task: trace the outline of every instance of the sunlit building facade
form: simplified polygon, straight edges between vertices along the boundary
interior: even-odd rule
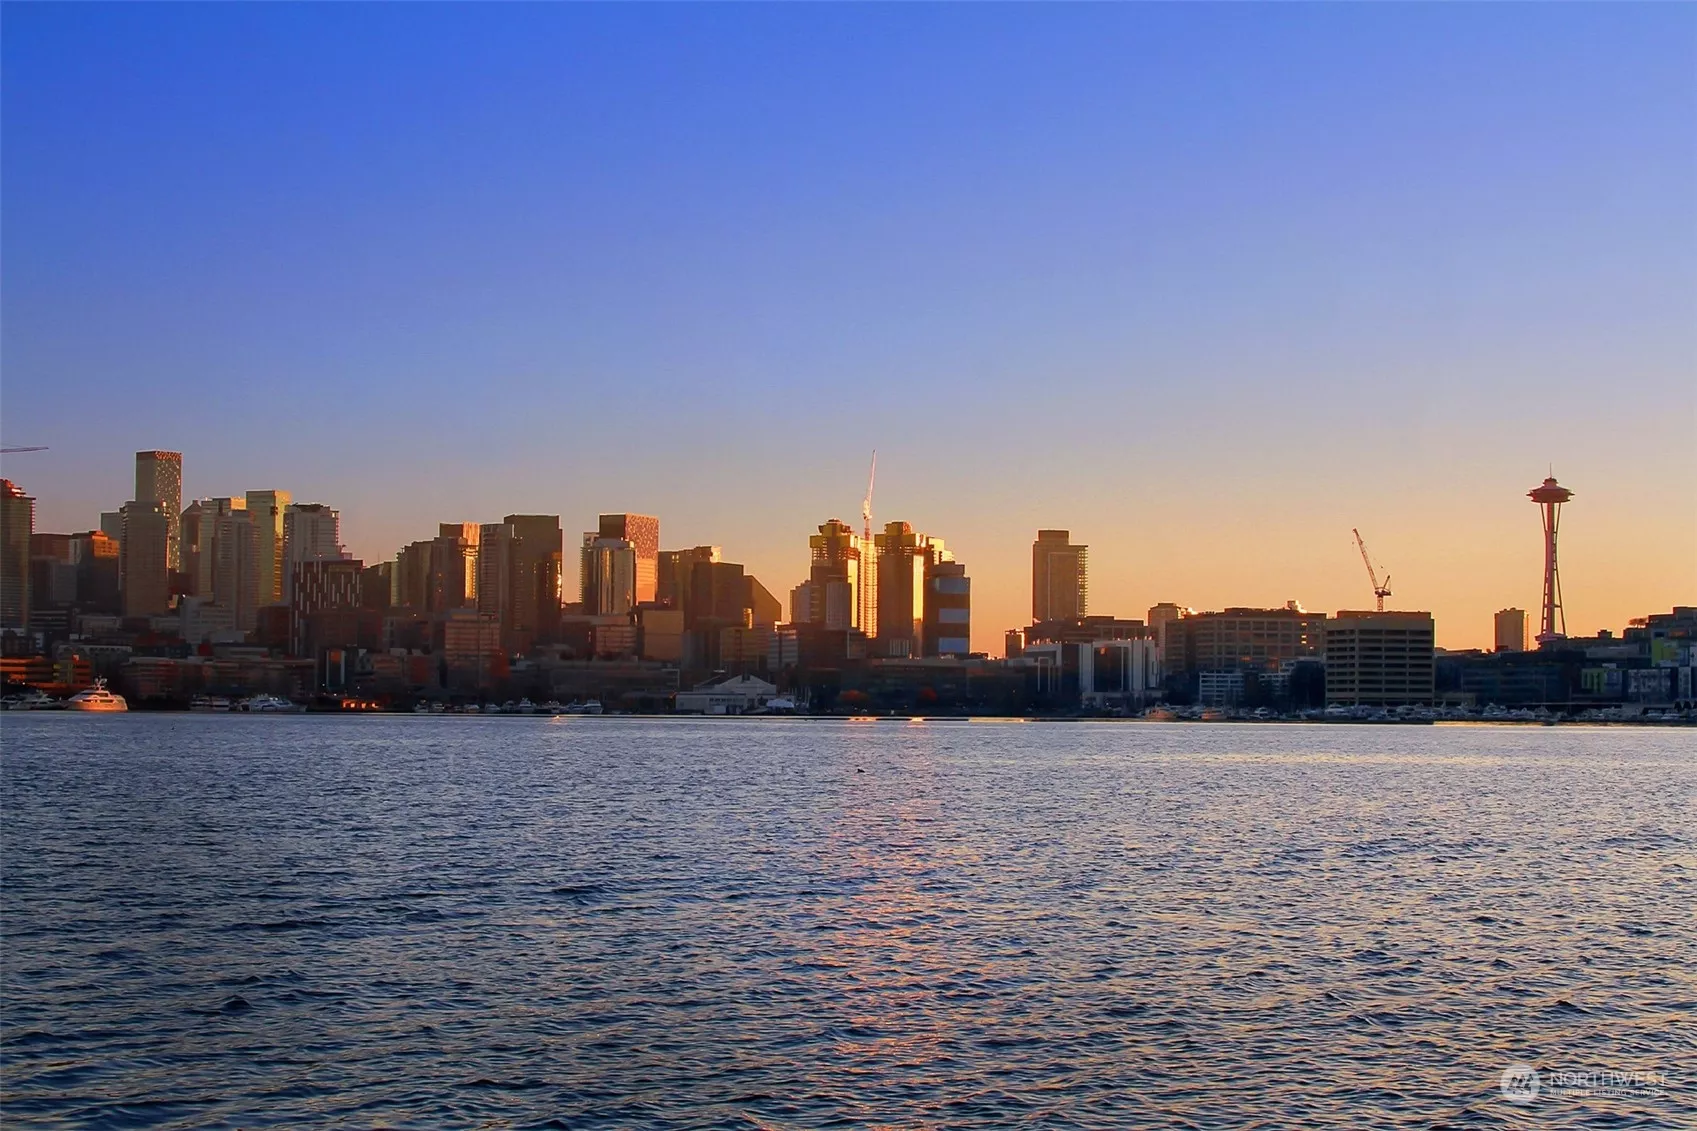
[[[177,514],[161,502],[132,500],[122,508],[123,534],[120,545],[120,579],[123,615],[127,617],[148,617],[164,615],[169,611],[171,600],[171,572],[168,559],[173,530],[177,524]]]
[[[597,536],[601,540],[621,540],[630,543],[635,557],[633,604],[651,603],[657,599],[660,546],[660,526],[658,517],[636,514],[599,514]]]
[[[1509,608],[1498,611],[1494,616],[1494,652],[1519,652],[1527,650],[1527,616],[1525,611],[1517,608]]]
[[[1324,651],[1326,674],[1326,698],[1330,705],[1392,706],[1430,704],[1434,695],[1434,621],[1430,612],[1393,612],[1339,611],[1324,627]]]
[[[28,628],[30,616],[31,539],[33,530],[35,500],[9,480],[0,479],[0,629],[24,630]]]
[[[1039,530],[1032,549],[1032,619],[1034,623],[1055,620],[1069,620],[1084,617],[1088,612],[1088,547],[1071,543],[1069,530]]]
[[[807,595],[809,607],[806,622],[833,630],[856,629],[866,632],[868,612],[862,565],[870,550],[862,548],[862,539],[846,523],[834,518],[818,528],[818,534],[809,537],[811,563]]]
[[[290,492],[281,490],[246,491],[246,507],[251,517],[257,539],[256,564],[257,568],[259,604],[276,604],[283,600],[284,528],[285,513],[292,500]]]
[[[155,450],[135,452],[135,482],[134,499],[139,502],[155,502],[164,506],[167,513],[173,517],[173,527],[168,538],[167,569],[172,572],[180,571],[182,567],[181,531],[175,528],[175,518],[182,513],[182,454],[177,452]]]

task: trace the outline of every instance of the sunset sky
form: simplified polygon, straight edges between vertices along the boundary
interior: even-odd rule
[[[807,534],[833,515],[857,523],[870,450],[878,449],[877,521],[904,519],[946,541],[974,577],[974,646],[1000,654],[1002,631],[1029,620],[1030,543],[1037,527],[1066,527],[1091,547],[1091,611],[1141,617],[1150,604],[1372,607],[1352,526],[1394,577],[1391,607],[1433,610],[1442,647],[1488,646],[1494,609],[1538,606],[1542,535],[1528,491],[1551,470],[1576,493],[1563,522],[1563,577],[1573,634],[1697,600],[1697,13],[1692,5],[585,6],[7,6],[0,41],[1,439],[53,450],[6,458],[2,472],[38,498],[37,530],[86,530],[129,497],[136,448],[183,450],[185,498],[273,487],[340,508],[349,549],[373,561],[451,521],[494,521],[507,512],[561,513],[569,551],[600,510],[659,514],[666,547],[716,542],[782,596],[806,575]]]

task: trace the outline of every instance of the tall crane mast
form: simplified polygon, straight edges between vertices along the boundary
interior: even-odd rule
[[[876,469],[876,449],[872,453],[867,492],[863,501],[862,511],[863,523],[863,540],[869,544],[872,536],[872,503]]]
[[[1392,577],[1387,573],[1381,582],[1377,575],[1367,549],[1358,529],[1352,529],[1361,557],[1366,567],[1376,600],[1376,611],[1383,613],[1385,598],[1391,595],[1390,583]]]

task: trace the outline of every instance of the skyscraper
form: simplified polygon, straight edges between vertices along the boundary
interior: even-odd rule
[[[169,611],[171,598],[171,572],[168,562],[172,533],[177,528],[179,516],[164,503],[151,500],[131,500],[119,511],[123,517],[123,533],[120,545],[120,566],[123,615],[127,617],[148,617],[164,615]]]
[[[866,611],[863,588],[862,561],[872,552],[870,547],[863,548],[859,537],[849,525],[834,517],[818,528],[819,533],[810,537],[809,613],[807,622],[833,630],[858,629],[865,631],[864,615]]]
[[[34,500],[9,480],[0,479],[0,629],[24,630],[28,628],[30,609],[30,554],[34,515]]]
[[[476,599],[479,611],[496,616],[501,628],[502,649],[509,653],[527,652],[537,643],[550,642],[558,637],[560,612],[560,587],[563,537],[558,516],[536,515],[509,515],[500,523],[482,525],[479,534]]]
[[[256,553],[259,601],[261,605],[279,603],[283,598],[284,517],[292,495],[284,490],[261,490],[246,492],[246,507],[251,516],[258,540]]]
[[[1086,546],[1071,544],[1069,530],[1039,530],[1033,549],[1032,588],[1032,616],[1034,624],[1054,620],[1071,620],[1088,615],[1088,550]]]
[[[636,608],[640,559],[634,545],[625,538],[599,536],[594,532],[585,532],[583,540],[580,563],[580,590],[583,613],[594,616],[627,616]]]
[[[166,569],[170,572],[182,570],[180,535],[176,520],[182,510],[182,453],[166,451],[140,451],[135,454],[136,463],[134,499],[139,502],[155,502],[163,505],[173,520],[169,538]]]
[[[635,601],[640,604],[656,601],[657,593],[660,536],[658,518],[644,514],[599,514],[597,534],[600,539],[624,540],[630,543],[635,555]]]
[[[1509,608],[1498,611],[1494,616],[1494,650],[1498,652],[1521,652],[1527,650],[1527,620],[1525,611],[1517,608]]]
[[[931,540],[924,534],[915,532],[909,522],[886,522],[883,532],[874,536],[879,584],[876,597],[878,608],[876,635],[879,655],[892,657],[921,655],[924,624],[925,571],[929,558]]]
[[[283,534],[282,601],[294,604],[296,566],[309,562],[346,560],[348,556],[340,541],[339,512],[324,503],[288,504],[283,512]]]
[[[239,632],[251,632],[257,624],[259,606],[273,603],[265,598],[262,569],[267,560],[261,522],[256,522],[253,514],[233,499],[214,499],[214,514],[202,516],[203,543],[201,568],[203,575],[209,575],[210,587],[199,590],[202,598],[210,596],[212,603],[228,613],[230,625]],[[210,533],[210,552],[205,546]]]
[[[662,551],[659,556],[656,601],[671,609],[682,609],[690,588],[690,575],[698,564],[722,561],[722,548],[717,546],[703,545],[684,550]]]

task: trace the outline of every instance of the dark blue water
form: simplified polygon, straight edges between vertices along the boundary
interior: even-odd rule
[[[518,1127],[1697,1126],[1697,733],[1650,730],[682,720],[10,715],[3,722],[1,1114],[7,1127]],[[1553,1071],[1659,1072],[1660,1095],[1501,1097],[1501,1070],[1516,1061]]]

